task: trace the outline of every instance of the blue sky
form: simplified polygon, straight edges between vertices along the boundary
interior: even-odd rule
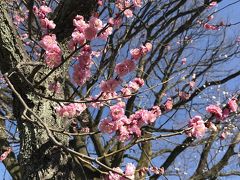
[[[240,3],[238,3],[229,7],[225,10],[221,11],[222,12],[218,15],[217,19],[222,19],[224,20],[228,19],[230,23],[235,23],[239,21],[240,21],[239,17],[240,15],[239,11],[240,5]],[[1,162],[0,165],[0,180],[4,180],[3,179],[7,180],[11,180],[11,178],[8,173],[5,169],[4,165]],[[238,24],[237,26],[233,26],[229,32],[229,34],[230,36],[237,35],[240,31],[239,32],[240,27]],[[219,5],[217,9],[220,9],[226,5],[230,3],[233,3],[237,1],[231,0],[223,0],[220,5]],[[240,77],[233,80],[229,83],[229,87],[234,84],[236,84],[236,82],[240,82]],[[227,178],[220,178],[223,179],[229,179],[236,180],[239,178],[235,177],[229,177]],[[177,178],[170,178],[173,179],[179,179]],[[233,66],[235,65],[233,64],[232,64]],[[239,89],[239,84],[238,87]]]

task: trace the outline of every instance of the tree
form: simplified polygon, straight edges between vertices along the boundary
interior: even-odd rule
[[[238,144],[240,139],[239,126],[239,91],[235,82],[239,79],[240,71],[237,65],[239,50],[239,38],[228,33],[239,24],[217,19],[226,8],[237,5],[238,1],[226,4],[221,9],[216,7],[227,2],[205,0],[195,1],[179,0],[159,1],[91,0],[87,1],[63,0],[59,2],[55,0],[42,1],[38,0],[14,0],[12,1],[0,1],[0,70],[2,74],[0,94],[1,136],[0,141],[1,159],[13,179],[104,179],[143,179],[148,178],[153,179],[173,177],[196,179],[215,179],[220,176],[240,175],[237,170]]]

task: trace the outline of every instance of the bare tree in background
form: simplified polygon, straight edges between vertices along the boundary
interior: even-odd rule
[[[162,179],[169,179],[177,177],[181,179],[215,179],[222,176],[228,177],[240,175],[239,168],[239,108],[235,109],[240,100],[239,87],[239,48],[240,38],[231,33],[239,24],[218,17],[227,9],[239,5],[240,1],[180,0],[153,1],[149,0],[142,1],[80,0],[46,0],[12,0],[10,1],[0,1],[0,71],[2,75],[0,82],[0,143],[1,159],[13,179]],[[47,56],[49,43],[43,44],[43,37],[56,35],[56,49],[61,49],[60,62],[52,65],[50,61],[59,56]],[[91,63],[77,70],[91,72],[84,80],[85,74],[76,74],[76,70],[81,62],[80,58],[85,52],[90,53]],[[119,105],[124,114],[120,118],[125,118],[117,128],[112,113],[112,109]],[[193,135],[199,126],[191,126],[188,121],[197,116],[202,116],[201,134]],[[93,17],[103,23],[102,28],[95,32],[90,32],[90,22]],[[146,117],[144,124],[134,126],[132,120],[139,111],[139,119]],[[136,69],[116,69],[125,62],[134,63]],[[76,21],[81,21],[82,16],[88,30],[79,30]],[[74,34],[82,31],[86,38],[81,44]],[[205,110],[210,104],[220,109],[210,112]],[[235,102],[234,108],[228,101]],[[104,90],[104,84],[108,88],[109,92]],[[227,4],[220,9],[222,3]],[[96,33],[94,37],[90,37],[92,33]],[[153,115],[152,119],[146,118]],[[125,127],[127,132],[123,133]]]

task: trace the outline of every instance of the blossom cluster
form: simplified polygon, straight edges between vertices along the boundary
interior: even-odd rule
[[[126,166],[125,171],[124,173],[123,171],[121,168],[117,167],[112,169],[117,172],[114,172],[110,171],[108,175],[103,179],[108,180],[123,180],[127,179],[125,178],[120,174],[126,175],[124,176],[130,179],[134,180],[134,175],[136,168],[132,163],[128,163]]]
[[[103,23],[98,17],[92,16],[91,17],[88,23],[85,21],[83,16],[79,15],[78,15],[74,18],[73,23],[73,24],[75,28],[72,34],[72,37],[69,43],[69,48],[72,50],[74,50],[77,45],[84,45],[88,39],[90,41],[94,39],[98,36],[98,37],[103,39],[107,39],[108,36],[112,34],[112,32],[113,28],[110,26],[106,26],[104,27]]]
[[[213,131],[217,131],[217,127],[211,122],[206,122],[206,126],[205,127],[205,123],[202,119],[201,116],[195,116],[190,120],[188,125],[191,129],[188,131],[187,132],[189,136],[193,136],[199,138],[197,137],[201,137],[204,135],[207,128],[207,127],[213,130]],[[228,117],[230,112],[234,112],[236,113],[238,108],[237,99],[235,98],[231,98],[228,102],[226,107],[222,110],[219,106],[215,105],[210,105],[206,107],[206,111],[210,113],[218,120],[224,120]],[[224,133],[222,138],[223,138],[225,134]]]
[[[228,117],[230,112],[234,112],[236,113],[238,108],[237,99],[235,98],[231,98],[228,102],[226,107],[222,110],[219,106],[215,105],[210,105],[206,107],[206,111],[210,113],[215,116],[217,120],[224,120]]]
[[[188,135],[191,136],[196,137],[198,138],[203,136],[204,135],[207,128],[206,127],[204,124],[204,122],[201,117],[202,116],[194,116],[189,122],[188,126],[191,128],[188,132]]]
[[[100,92],[102,93],[98,94],[95,96],[94,97],[90,96],[87,100],[91,102],[89,103],[90,105],[91,106],[95,108],[99,108],[105,105],[103,104],[106,103],[110,103],[112,99],[120,100],[120,98],[119,98],[117,93],[115,92]]]
[[[132,163],[128,163],[126,166],[125,173],[121,168],[117,167],[112,169],[116,172],[110,171],[109,173],[105,178],[105,180],[123,180],[127,179],[125,177],[126,177],[133,180],[135,179],[134,173],[135,175],[136,168]],[[147,168],[148,167],[143,167],[140,169],[138,171],[140,177],[144,176],[147,172],[151,172],[155,174],[160,174],[160,175],[164,174],[164,170],[165,171],[163,167],[159,168],[154,166],[153,167]],[[124,178],[121,174],[125,175],[125,176]]]
[[[42,37],[41,41],[39,43],[41,47],[45,50],[45,54],[44,56],[45,62],[47,65],[47,66],[51,68],[56,67],[61,63],[62,57],[62,52],[56,40],[56,36],[54,34],[50,34]]]
[[[74,65],[74,69],[73,76],[74,82],[79,85],[82,85],[90,78],[91,74],[90,68],[93,63],[91,55],[92,51],[90,46],[89,45],[85,45],[80,53],[77,57],[77,61],[78,63]]]
[[[132,2],[128,0],[116,0],[115,3],[116,7],[121,11],[123,11],[125,16],[128,18],[132,17],[133,15],[133,11],[134,7],[141,7],[143,3],[142,0],[132,0]]]
[[[52,9],[50,7],[43,5],[41,6],[39,7],[41,8],[39,8],[35,6],[33,8],[34,13],[36,14],[39,19],[41,27],[45,29],[53,29],[57,26],[56,25],[53,21],[48,19],[47,16],[47,14],[52,12]]]
[[[115,92],[116,88],[118,87],[121,82],[120,80],[116,79],[110,79],[106,81],[102,81],[100,84],[100,88],[102,92],[111,93]]]
[[[133,136],[140,137],[141,135],[141,130],[140,128],[144,125],[151,124],[161,115],[161,111],[159,107],[158,106],[154,106],[151,110],[141,109],[137,111],[128,118],[125,114],[125,103],[123,102],[118,102],[116,105],[110,106],[110,117],[103,119],[100,123],[99,128],[101,132],[105,133],[109,133],[117,132],[118,137],[121,142],[128,140]]]
[[[85,104],[83,103],[71,103],[66,105],[62,104],[55,109],[57,114],[61,117],[68,118],[72,118],[78,116],[87,108]]]
[[[140,88],[144,85],[144,80],[140,78],[134,78],[133,80],[128,83],[125,87],[121,89],[121,93],[124,98],[130,98],[134,92],[135,94],[139,89]]]
[[[132,58],[133,59],[126,59],[122,62],[117,64],[115,67],[115,71],[118,77],[115,79],[110,79],[106,81],[102,81],[100,85],[101,90],[104,92],[114,92],[115,90],[121,82],[120,78],[126,75],[131,72],[135,69],[135,64],[133,60],[137,60],[143,55],[147,54],[152,48],[152,44],[150,43],[146,43],[144,47],[143,45],[139,48],[131,49],[130,54],[131,52]],[[123,94],[128,96],[132,92],[136,92],[143,84],[139,78],[134,81],[136,82],[130,82],[130,86],[123,89],[122,90]]]
[[[132,57],[132,59],[137,60],[142,56],[145,55],[152,50],[152,44],[148,42],[144,45],[143,45],[139,48],[135,48],[130,50],[130,53]]]
[[[117,74],[117,75],[121,77],[124,76],[130,72],[134,70],[135,70],[135,65],[134,61],[127,59],[123,61],[124,62],[118,63],[115,67],[115,71]]]
[[[122,62],[117,64],[115,67],[115,71],[117,75],[117,78],[113,79],[110,79],[106,81],[102,81],[100,85],[101,90],[104,92],[114,92],[115,90],[121,82],[121,80],[120,78],[126,75],[131,72],[135,69],[135,64],[133,60],[137,60],[142,56],[148,53],[152,48],[152,44],[150,43],[146,43],[144,47],[143,45],[139,48],[131,49],[130,54],[131,52],[132,58],[133,59],[126,59]],[[129,86],[126,87],[121,90],[123,95],[125,96],[129,96],[132,92],[136,92],[144,83],[140,78],[136,78],[134,81],[129,83]]]
[[[45,34],[42,38],[39,44],[45,51],[44,60],[48,67],[52,68],[56,67],[61,63],[62,59],[62,52],[56,40],[56,36],[53,34]],[[43,5],[39,8],[35,6],[33,8],[34,13],[36,14],[39,19],[41,27],[44,29],[54,29],[56,26],[53,21],[48,19],[47,16],[48,13],[52,12],[52,10],[50,7]]]

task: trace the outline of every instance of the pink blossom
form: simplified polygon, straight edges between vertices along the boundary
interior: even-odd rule
[[[121,127],[125,125],[125,122],[129,121],[127,117],[126,116],[122,116],[119,120],[113,121],[114,125],[115,125],[113,130],[116,131],[120,130]]]
[[[79,84],[77,85],[82,85],[91,77],[91,73],[90,68],[93,63],[92,61],[91,54],[91,48],[86,45],[85,45],[82,50],[80,54],[79,54],[77,58],[78,62],[78,64],[75,64],[74,67],[74,71],[73,76],[75,83]]]
[[[129,163],[126,165],[125,174],[126,176],[131,179],[134,179],[134,175],[136,167],[131,163]]]
[[[226,119],[229,115],[230,111],[228,108],[224,108],[222,114],[222,120]]]
[[[58,45],[57,46],[56,36],[53,34],[49,35],[47,35],[43,36],[40,42],[39,41],[40,47],[41,45],[43,49],[50,51],[60,52],[61,51]]]
[[[130,88],[126,87],[121,89],[121,93],[123,97],[128,99],[129,98],[132,96],[132,92]]]
[[[128,117],[124,115],[122,116],[117,120],[120,121],[125,125],[128,125],[132,123],[130,119],[128,118],[126,118]]]
[[[139,7],[143,6],[142,5],[142,0],[133,0],[133,2],[134,6]]]
[[[124,15],[128,18],[129,18],[133,16],[133,14],[132,10],[128,9],[127,8],[124,12]]]
[[[103,103],[102,102],[96,100],[97,99],[97,97],[92,97],[91,95],[89,98],[87,98],[88,101],[93,101],[93,102],[90,102],[90,106],[95,108],[99,108],[103,106]],[[96,101],[95,100],[96,100]]]
[[[88,107],[83,103],[74,103],[76,111],[76,116],[78,116]]]
[[[221,134],[220,137],[222,140],[226,139],[229,134],[228,132],[224,130]]]
[[[189,84],[191,90],[194,88],[196,83],[194,82],[196,81],[190,81]]]
[[[5,160],[10,153],[11,153],[12,149],[10,148],[8,148],[2,155],[1,153],[0,160],[1,161]]]
[[[189,125],[188,126],[192,128],[189,132],[188,134],[189,136],[193,136],[197,138],[202,137],[204,135],[207,128],[205,127],[204,122],[201,117],[202,116],[195,116],[189,121]]]
[[[159,168],[154,166],[150,168],[151,169],[149,170],[155,174],[164,174],[164,168],[163,167]]]
[[[131,134],[134,134],[138,137],[142,136],[141,135],[141,130],[139,126],[134,124],[134,125],[129,126],[128,128]]]
[[[102,0],[98,0],[97,3],[100,7],[101,6],[103,5],[103,1]]]
[[[80,15],[77,15],[73,21],[73,25],[81,32],[85,32],[84,31],[88,26],[88,24],[84,21],[84,17]]]
[[[116,7],[120,10],[122,11],[124,9],[125,1],[126,0],[116,0],[115,3]]]
[[[147,121],[144,123],[149,124],[153,124],[151,123],[155,122],[157,116],[151,111],[146,111],[148,112],[144,115],[148,116],[146,118]]]
[[[109,18],[109,22],[108,20],[109,25],[117,27],[120,27],[121,23],[122,25],[122,20],[120,16],[118,15],[117,14],[115,18]]]
[[[218,3],[215,1],[214,1],[209,4],[209,8],[211,8],[217,5]]]
[[[122,176],[115,172],[110,171],[108,175],[105,179],[106,180],[124,180],[122,179],[123,177]],[[112,169],[120,173],[124,173],[123,172],[118,166],[117,168],[114,168]]]
[[[64,117],[71,118],[75,116],[76,112],[76,110],[74,104],[70,104],[68,105],[63,105],[56,108],[56,112],[59,116]]]
[[[48,13],[52,12],[52,9],[50,7],[42,5],[39,9],[35,6],[33,8],[34,13],[38,16],[39,19],[44,19]]]
[[[89,21],[89,26],[98,30],[101,30],[103,27],[102,21],[99,19],[93,16],[92,16]]]
[[[171,98],[167,98],[167,100],[164,105],[165,106],[165,110],[168,111],[170,111],[173,107],[173,102]]]
[[[100,92],[100,94],[99,94],[94,97],[89,96],[91,97],[87,99],[94,102],[92,102],[89,104],[95,108],[98,108],[103,106],[104,104],[101,102],[97,100],[105,100],[105,102],[110,103],[110,100],[108,99],[116,98],[118,97],[118,94],[115,92]],[[121,104],[120,102],[119,105]],[[117,100],[119,99],[115,99]]]
[[[141,177],[145,175],[148,171],[148,168],[147,167],[143,167],[139,169],[139,176]]]
[[[150,43],[146,43],[146,44],[141,46],[141,51],[142,55],[144,55],[151,51],[152,47],[152,44]]]
[[[83,45],[86,41],[85,35],[82,33],[78,31],[74,31],[72,34],[72,39],[74,43],[79,43],[77,44]]]
[[[118,137],[121,142],[123,142],[129,139],[130,138],[130,134],[126,126],[121,126],[119,130],[119,136]]]
[[[121,105],[117,104],[116,105],[110,106],[110,114],[113,119],[113,120],[117,120],[122,117],[125,113],[125,111]]]
[[[183,65],[186,64],[187,59],[186,58],[182,58],[182,59],[181,61]]]
[[[68,48],[73,51],[75,50],[77,44],[75,44],[77,43],[72,40],[74,39],[71,39],[68,44]]]
[[[96,38],[97,33],[97,29],[93,27],[89,26],[90,27],[87,27],[84,31],[85,38],[88,40],[94,40],[92,39]]]
[[[92,51],[92,54],[91,55],[98,58],[101,54],[101,51]]]
[[[145,44],[145,49],[146,47],[148,53],[149,52],[152,50],[152,44],[148,42]]]
[[[45,62],[47,65],[47,66],[51,68],[59,66],[62,61],[62,59],[61,54],[54,51],[46,51],[45,56],[44,55]]]
[[[112,34],[113,28],[111,27],[106,28],[102,33],[101,31],[101,34],[99,35],[99,39],[100,38],[104,40],[107,40],[108,36]]]
[[[132,50],[131,48],[130,53],[133,59],[137,60],[142,56],[141,49],[137,48],[133,49]]]
[[[151,109],[151,113],[152,113],[157,117],[159,117],[161,114],[161,110],[159,106],[153,106]]]
[[[74,69],[73,78],[76,84],[81,85],[83,85],[91,76],[91,72],[89,68],[87,67],[84,68],[84,67],[79,66],[79,64],[75,64]]]
[[[142,87],[144,84],[144,80],[140,78],[134,78],[133,82],[137,83],[139,87]]]
[[[118,63],[115,68],[115,72],[120,76],[124,76],[135,69],[135,65],[133,61],[128,59],[124,60],[122,63]]]
[[[36,14],[38,14],[39,10],[37,6],[34,5],[33,8],[33,12]]]
[[[137,92],[139,89],[140,88],[138,84],[135,82],[130,81],[128,86],[132,92]]]
[[[83,133],[89,133],[90,131],[91,130],[87,127],[82,127],[84,128],[81,128],[80,132]]]
[[[211,25],[207,23],[205,23],[204,26],[205,29],[210,30],[218,30],[219,28],[217,26]]]
[[[46,18],[42,19],[40,19],[40,23],[42,28],[50,29],[54,29],[56,26],[56,25],[53,21]]]
[[[92,54],[85,51],[83,52],[81,52],[79,56],[77,58],[79,65],[82,69],[85,68],[90,68],[93,63],[91,55]]]
[[[149,124],[153,123],[156,119],[157,116],[152,112],[144,109],[140,109],[130,116],[130,118],[132,121],[137,120],[138,125],[141,126],[145,124]]]
[[[227,102],[229,109],[230,107],[231,112],[237,112],[238,107],[237,100],[236,98],[233,98],[229,100],[228,103]]]
[[[111,26],[114,26],[114,18],[110,17],[108,20],[108,24]]]
[[[138,91],[138,89],[144,85],[144,80],[140,78],[135,78],[134,80],[129,82],[129,85],[128,85],[122,89],[121,90],[122,95],[126,97],[124,98],[130,98],[131,95],[137,91]]]
[[[24,22],[24,18],[18,15],[14,15],[14,23],[15,25],[19,25],[20,23]]]
[[[100,84],[100,87],[103,92],[114,92],[117,87],[120,83],[118,80],[112,79],[110,79],[106,81],[102,81]]]
[[[112,119],[106,118],[102,120],[99,125],[99,129],[101,132],[110,134],[114,132],[115,130],[115,123],[111,120]]]
[[[222,110],[219,106],[215,105],[208,105],[210,106],[206,107],[206,111],[216,116],[216,118],[221,119],[222,115]]]
[[[210,22],[214,17],[215,16],[211,15],[207,17]]]
[[[39,11],[40,11],[45,14],[51,13],[52,11],[52,9],[50,7],[46,6],[40,6]]]

